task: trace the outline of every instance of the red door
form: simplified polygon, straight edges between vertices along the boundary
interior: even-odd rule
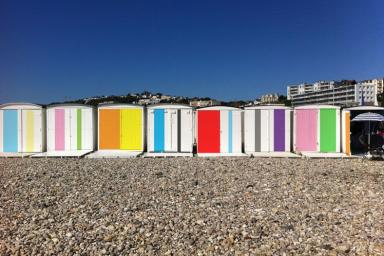
[[[198,149],[197,148],[198,153],[220,153],[220,110],[199,110],[198,113],[198,141],[197,145]]]

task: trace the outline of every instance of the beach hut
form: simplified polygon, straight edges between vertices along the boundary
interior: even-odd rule
[[[10,103],[6,104],[0,105],[0,156],[25,156],[44,151],[45,149],[45,109],[39,105],[27,103]]]
[[[142,153],[144,149],[144,132],[145,134],[144,110],[143,106],[128,104],[101,104],[98,108],[98,151],[88,156],[89,157],[97,158],[110,157],[129,157],[136,156]]]
[[[361,135],[367,137],[367,134],[363,135],[364,131],[368,129],[368,123],[354,122],[350,122],[353,118],[360,114],[367,113],[369,112],[384,115],[384,108],[375,106],[357,106],[359,107],[346,108],[342,110],[342,152],[350,156],[353,155],[363,155],[366,153],[366,149],[361,143]],[[376,123],[372,125],[371,129],[375,129],[378,124]],[[375,140],[375,138],[372,139]]]
[[[294,151],[309,156],[327,157],[328,156],[333,157],[342,156],[340,154],[340,107],[336,106],[322,105],[309,105],[307,106],[302,106],[294,108]]]
[[[147,151],[146,156],[193,156],[193,109],[190,107],[185,105],[167,104],[159,104],[155,105],[147,106]]]
[[[36,157],[80,157],[95,150],[96,140],[96,132],[95,127],[96,121],[95,112],[95,108],[91,106],[79,104],[57,104],[53,105],[47,106],[47,152],[33,156]]]
[[[254,107],[246,107],[244,110],[244,145],[245,153],[256,156],[295,156],[290,153],[291,149],[291,127],[292,109],[284,106],[256,106]]]
[[[242,110],[237,108],[222,106],[214,106],[212,107],[207,107],[196,110],[196,124],[197,156],[238,156],[242,155]]]

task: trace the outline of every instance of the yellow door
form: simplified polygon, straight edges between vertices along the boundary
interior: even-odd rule
[[[26,110],[26,152],[34,152],[34,140],[35,130],[34,111],[32,110]]]
[[[137,109],[122,109],[120,119],[121,117],[120,142],[120,149],[127,150],[136,150],[141,151],[143,146],[142,139],[142,118],[143,112],[142,114],[142,109]]]

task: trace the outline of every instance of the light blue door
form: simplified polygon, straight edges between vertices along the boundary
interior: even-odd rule
[[[228,153],[232,153],[233,149],[232,151],[233,146],[231,145],[233,145],[232,140],[233,129],[232,128],[233,121],[232,116],[232,111],[228,111]]]
[[[154,151],[157,152],[164,152],[164,109],[155,109],[154,112]]]
[[[17,110],[4,110],[3,119],[3,123],[4,127],[3,128],[4,142],[3,148],[4,146],[4,152],[17,152],[18,150],[18,115]]]

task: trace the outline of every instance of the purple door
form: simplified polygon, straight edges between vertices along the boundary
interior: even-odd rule
[[[285,110],[283,109],[275,109],[274,112],[274,151],[278,152],[285,151]]]

